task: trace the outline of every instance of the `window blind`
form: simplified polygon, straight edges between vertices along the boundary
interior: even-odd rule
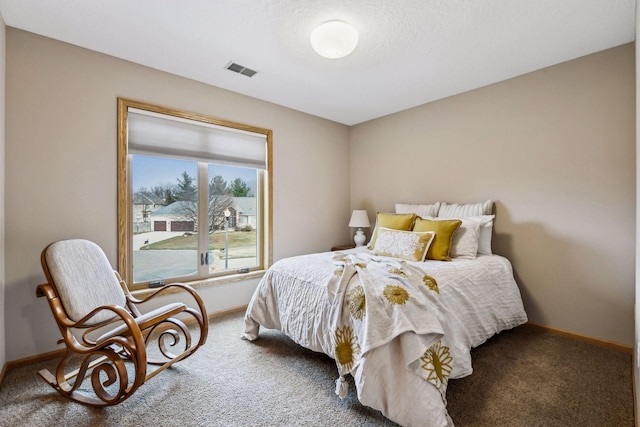
[[[261,169],[267,169],[267,147],[266,135],[197,121],[133,108],[129,108],[127,120],[128,142],[128,153],[133,154],[177,158]]]

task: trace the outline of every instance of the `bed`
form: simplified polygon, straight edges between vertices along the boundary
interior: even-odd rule
[[[452,426],[453,422],[447,413],[446,389],[449,379],[461,378],[472,373],[470,350],[500,332],[525,323],[527,319],[509,259],[490,253],[490,229],[494,215],[485,215],[487,201],[477,211],[436,209],[431,205],[397,205],[394,214],[378,214],[370,245],[344,251],[309,254],[280,260],[270,267],[256,289],[246,311],[242,337],[249,340],[258,339],[260,327],[279,330],[303,347],[327,354],[335,360],[337,369],[336,393],[343,398],[349,391],[345,375],[353,376],[358,398],[362,404],[379,410],[388,418],[404,426]]]

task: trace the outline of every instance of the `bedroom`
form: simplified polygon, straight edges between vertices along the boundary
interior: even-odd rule
[[[95,160],[115,157],[115,98],[121,96],[194,111],[271,129],[274,133],[274,259],[324,250],[352,239],[347,223],[352,209],[367,209],[371,219],[376,210],[391,210],[395,202],[473,202],[490,198],[497,199],[495,249],[512,260],[531,321],[577,334],[632,347],[634,342],[635,167],[635,47],[633,42],[365,123],[348,126],[9,27],[3,61],[6,67],[5,111],[4,274],[3,278],[4,320],[0,329],[0,365],[54,349],[51,335],[57,333],[44,303],[34,297],[34,288],[43,278],[38,255],[46,243],[72,235],[81,235],[99,242],[114,263],[116,258],[115,162]],[[246,304],[257,281],[248,281],[203,289],[210,313]],[[385,174],[391,158],[396,158],[393,175]]]

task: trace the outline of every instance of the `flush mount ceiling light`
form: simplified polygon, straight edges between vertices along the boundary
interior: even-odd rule
[[[321,24],[312,31],[310,39],[313,49],[320,55],[326,58],[332,59],[336,59],[344,57],[350,54],[355,48],[358,42],[358,34],[355,28],[349,24],[341,21],[333,20]]]

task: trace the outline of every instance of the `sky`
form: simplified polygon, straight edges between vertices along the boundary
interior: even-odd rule
[[[197,162],[193,161],[134,155],[132,162],[132,187],[134,193],[142,187],[149,189],[157,185],[171,184],[174,185],[178,183],[178,179],[185,171],[195,180],[197,176]],[[214,164],[210,164],[209,169],[209,182],[213,176],[220,175],[229,183],[238,177],[242,179],[251,187],[255,186],[256,178],[256,173],[255,169]]]

